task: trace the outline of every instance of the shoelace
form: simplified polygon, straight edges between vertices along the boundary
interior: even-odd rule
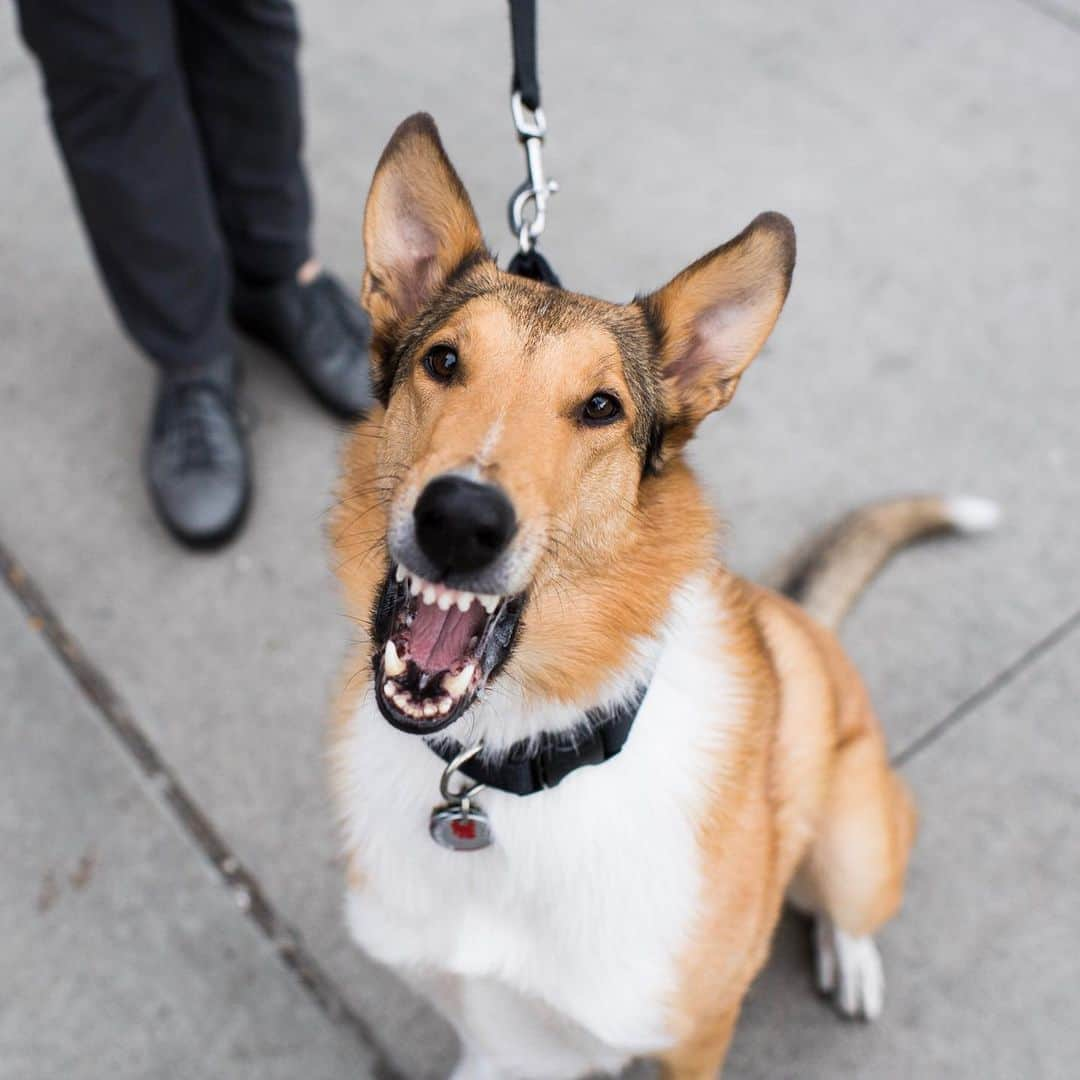
[[[231,460],[232,428],[228,411],[221,394],[215,387],[200,383],[191,383],[173,387],[168,391],[169,399],[162,404],[161,419],[163,426],[159,437],[163,440],[165,457],[170,472],[181,473],[217,468]]]

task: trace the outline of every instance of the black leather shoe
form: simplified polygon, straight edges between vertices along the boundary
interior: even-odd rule
[[[324,272],[306,286],[292,279],[264,288],[256,288],[237,280],[233,290],[233,317],[241,329],[289,362],[320,401],[334,413],[348,419],[360,416],[372,403],[368,356],[371,334],[367,315],[332,276]]]
[[[161,380],[146,449],[146,475],[153,503],[165,525],[178,539],[192,547],[209,547],[224,543],[236,533],[245,516],[251,493],[251,473],[249,455],[232,393],[213,380]]]

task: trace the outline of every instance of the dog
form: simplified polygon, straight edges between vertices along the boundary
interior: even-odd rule
[[[898,911],[917,820],[911,796],[888,762],[883,736],[862,683],[832,631],[882,561],[907,542],[934,531],[977,531],[993,524],[994,506],[974,498],[904,498],[857,511],[791,570],[789,598],[733,576],[715,555],[717,523],[681,453],[700,421],[726,404],[781,313],[795,265],[795,234],[786,217],[768,212],[657,291],[627,304],[608,303],[501,272],[485,247],[473,209],[429,116],[418,114],[399,126],[380,159],[365,208],[363,302],[373,324],[372,367],[378,405],[349,437],[330,537],[349,610],[359,629],[331,723],[332,786],[345,833],[347,922],[356,944],[398,973],[453,1023],[464,1048],[454,1078],[558,1078],[617,1071],[635,1058],[654,1058],[674,1080],[704,1080],[721,1070],[745,991],[764,963],[784,899],[811,916],[818,985],[844,1016],[875,1018],[883,1008],[883,967],[872,935]]]

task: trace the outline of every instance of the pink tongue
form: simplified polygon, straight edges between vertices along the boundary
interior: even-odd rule
[[[486,617],[483,608],[474,602],[464,614],[454,605],[446,613],[436,606],[421,603],[411,626],[409,652],[411,659],[428,672],[435,673],[449,668],[466,655],[471,638],[480,633]]]

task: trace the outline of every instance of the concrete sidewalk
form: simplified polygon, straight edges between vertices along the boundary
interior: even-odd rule
[[[856,502],[909,489],[971,491],[999,499],[1008,519],[995,537],[921,547],[890,567],[844,630],[923,810],[906,910],[882,938],[889,988],[885,1017],[874,1027],[843,1025],[811,994],[803,928],[787,921],[739,1024],[730,1077],[1065,1078],[1076,1074],[1080,993],[1080,769],[1076,728],[1080,680],[1080,210],[1080,5],[1074,0],[915,0],[903,5],[622,4],[545,2],[541,33],[549,166],[564,188],[552,203],[545,247],[567,286],[619,299],[657,284],[767,208],[793,218],[801,247],[793,292],[777,333],[726,414],[708,423],[692,454],[731,526],[727,553],[736,569],[759,576],[797,539]],[[7,860],[0,878],[0,1078],[276,1076],[363,1077],[392,1067],[409,1079],[446,1077],[458,1053],[450,1030],[347,942],[322,754],[325,706],[350,630],[330,580],[321,536],[341,435],[267,358],[244,345],[260,488],[242,541],[216,557],[193,557],[167,543],[144,500],[137,463],[153,378],[121,338],[96,281],[46,125],[36,74],[10,33],[0,34],[1,243],[8,285],[0,296],[0,541],[116,692],[120,704],[95,696],[21,581],[0,589],[0,830]],[[476,2],[419,6],[311,0],[304,4],[309,150],[323,260],[358,283],[362,205],[375,161],[396,121],[420,107],[434,112],[495,247],[510,251],[502,207],[523,171],[507,113],[508,39],[501,6]],[[144,735],[185,795],[153,784],[135,748]]]

